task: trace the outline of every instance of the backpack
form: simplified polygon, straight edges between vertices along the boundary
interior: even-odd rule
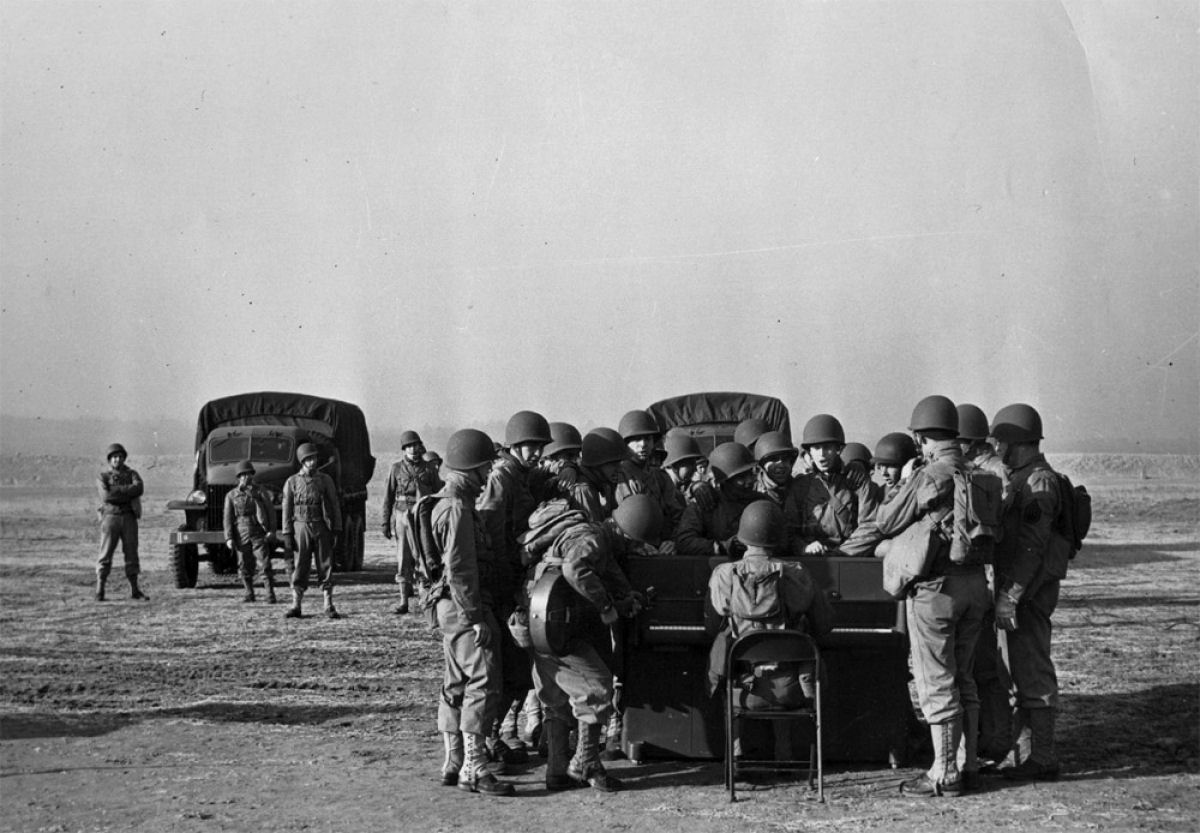
[[[949,529],[943,528],[950,540],[949,558],[954,563],[988,564],[992,562],[996,537],[1000,531],[1003,502],[1003,484],[999,476],[983,468],[969,467],[965,469],[955,469],[953,507]]]
[[[1083,485],[1076,486],[1065,474],[1056,473],[1059,479],[1060,511],[1053,525],[1055,531],[1065,538],[1069,545],[1069,558],[1073,559],[1082,546],[1084,540],[1089,532],[1092,519],[1091,496]]]
[[[771,564],[769,572],[744,573],[735,569],[732,573],[731,589],[728,615],[735,635],[739,636],[749,630],[780,629],[787,627],[786,616],[781,603],[780,584],[784,568],[782,564]]]
[[[572,508],[566,499],[557,498],[541,503],[532,513],[529,518],[527,531],[518,537],[521,562],[526,567],[536,564],[543,558],[557,538],[564,532],[571,528],[588,522],[584,512]]]
[[[435,495],[424,495],[405,510],[405,538],[414,558],[414,566],[416,574],[422,584],[431,587],[440,583],[444,576],[444,566],[441,549],[433,533],[431,514],[434,507],[440,498]]]

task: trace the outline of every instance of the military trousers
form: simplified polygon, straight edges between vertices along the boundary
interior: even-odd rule
[[[127,578],[137,577],[140,573],[138,526],[138,519],[131,512],[122,514],[103,514],[100,519],[100,548],[96,571],[98,579],[106,580],[111,571],[113,558],[117,545],[121,544],[124,560],[124,571]]]
[[[974,676],[974,656],[984,614],[992,604],[983,569],[965,571],[956,570],[950,574],[916,583],[906,602],[913,676],[921,709],[929,725],[943,723],[962,715],[964,709],[979,709],[979,701]]]
[[[306,590],[309,585],[310,573],[315,564],[317,585],[323,590],[333,588],[333,543],[331,530],[322,521],[295,522],[295,541],[294,566],[291,579],[291,588],[298,590]]]
[[[415,566],[415,557],[407,535],[406,504],[402,501],[397,504],[393,514],[393,534],[396,545],[397,570],[396,577],[396,583],[407,583],[411,585],[414,580]]]
[[[235,548],[238,559],[238,568],[240,576],[245,580],[252,580],[259,562],[262,563],[264,575],[269,575],[271,571],[270,560],[270,549],[265,535],[259,530],[244,528],[239,524],[235,541]]]
[[[554,720],[570,725],[575,720],[590,724],[605,724],[613,712],[613,674],[598,650],[585,641],[576,639],[569,642],[566,655],[556,656],[530,651],[533,667],[533,681],[536,693],[543,705],[545,720]]]
[[[1016,690],[1017,706],[1024,709],[1057,708],[1059,690],[1055,666],[1051,657],[1052,615],[1059,599],[1060,583],[1059,579],[1049,579],[1034,588],[1034,592],[1023,597],[1017,607],[1017,628],[1007,634],[1010,670]]]
[[[500,628],[490,611],[485,611],[484,621],[492,636],[492,643],[485,647],[476,646],[474,628],[462,619],[454,602],[450,599],[440,599],[434,608],[437,624],[442,635],[444,666],[444,674],[438,711],[438,729],[442,732],[465,732],[484,735],[488,734],[496,716],[490,690],[493,682],[499,675],[499,659],[496,647]]]

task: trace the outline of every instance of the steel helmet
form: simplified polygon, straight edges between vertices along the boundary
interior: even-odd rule
[[[581,444],[581,464],[588,467],[598,467],[608,463],[615,463],[626,459],[628,452],[621,438],[613,433],[603,433],[598,430],[593,430],[584,437]]]
[[[654,435],[660,435],[662,431],[654,417],[646,411],[638,410],[633,410],[626,413],[620,420],[618,430],[624,442],[636,437]]]
[[[109,445],[106,451],[105,458],[106,460],[115,454],[120,454],[128,457],[128,453],[123,445],[119,443],[114,443]]]
[[[435,463],[440,466],[442,462],[441,456],[435,451],[429,450],[424,453],[422,459],[426,462]]]
[[[301,463],[310,458],[319,458],[320,454],[319,450],[315,444],[309,443],[305,443],[300,445],[297,451],[297,458]]]
[[[698,460],[704,457],[695,438],[686,434],[678,433],[665,437],[664,442],[664,447],[667,456],[663,463],[664,466],[672,466],[690,460]]]
[[[752,447],[762,435],[772,430],[771,425],[761,418],[748,418],[743,420],[736,426],[733,441],[744,445],[748,448]]]
[[[987,418],[982,409],[973,404],[958,404],[957,409],[959,426],[958,431],[958,439],[971,441],[986,440],[989,435],[989,426]]]
[[[827,414],[817,414],[808,420],[804,427],[802,437],[802,447],[831,443],[845,444],[845,435],[842,425],[834,416]]]
[[[539,443],[543,445],[550,443],[552,439],[548,422],[542,415],[532,411],[518,411],[508,421],[505,431],[505,446],[511,447],[523,443]]]
[[[411,445],[423,443],[417,431],[407,430],[402,432],[400,439],[400,445],[402,450]]]
[[[850,442],[845,445],[840,454],[843,464],[848,465],[856,461],[869,465],[871,460],[871,453],[869,448],[862,443],[854,442]]]
[[[957,436],[958,432],[958,414],[956,406],[949,398],[939,395],[931,395],[920,400],[913,410],[909,426],[910,431],[945,431]]]
[[[252,476],[256,474],[255,468],[250,460],[244,460],[239,465],[236,471],[236,476],[248,475]]]
[[[447,445],[447,452],[444,463],[446,467],[459,471],[467,471],[478,468],[493,461],[495,457],[495,447],[491,438],[483,432],[475,429],[461,429],[450,436]]]
[[[784,517],[782,509],[771,500],[759,500],[752,503],[744,509],[739,521],[737,537],[744,545],[766,548],[777,548],[784,545]]]
[[[749,449],[745,445],[734,442],[727,442],[719,445],[712,451],[708,458],[709,467],[718,482],[735,477],[754,468],[755,460]]]
[[[549,433],[552,439],[543,452],[547,457],[559,452],[571,450],[580,450],[582,446],[582,439],[577,427],[564,422],[551,422],[549,426]]]
[[[622,501],[613,511],[612,517],[617,526],[630,538],[638,542],[657,545],[660,540],[663,518],[662,512],[656,500],[648,494],[634,494]]]
[[[1043,427],[1040,415],[1032,406],[1022,403],[1016,403],[1005,406],[996,413],[991,426],[991,435],[1000,441],[1010,443],[1033,442],[1043,439]]]
[[[871,460],[872,463],[890,466],[902,466],[909,460],[917,456],[916,444],[910,435],[902,432],[894,432],[886,435],[880,439],[876,446],[875,453]]]
[[[589,432],[605,437],[624,449],[625,440],[617,430],[607,427],[598,427]]]
[[[758,436],[753,451],[754,459],[761,464],[768,457],[778,455],[782,453],[787,453],[794,457],[800,453],[793,445],[785,432],[779,431],[768,431]]]

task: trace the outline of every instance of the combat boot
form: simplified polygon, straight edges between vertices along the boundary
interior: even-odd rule
[[[129,577],[129,581],[131,588],[131,599],[148,601],[148,596],[143,593],[139,588],[138,579],[137,575]]]
[[[547,791],[561,791],[577,786],[578,782],[568,775],[568,766],[570,757],[569,734],[569,725],[558,720],[547,719],[543,723],[543,735],[546,746],[547,767],[545,780]]]
[[[264,588],[266,592],[266,602],[269,604],[277,604],[277,597],[275,591],[272,572],[265,570],[263,578]]]
[[[245,592],[241,602],[246,603],[250,603],[255,601],[254,587],[252,577],[248,576],[243,576],[242,581]]]
[[[962,780],[963,789],[968,791],[978,789],[979,781],[978,744],[980,719],[980,709],[964,708],[962,736],[958,751],[957,761]]]
[[[324,613],[327,618],[332,619],[340,619],[341,617],[333,603],[333,592],[332,588],[327,588],[323,590],[324,606]]]
[[[445,756],[441,772],[441,785],[446,786],[456,786],[459,781],[460,773],[464,764],[464,744],[462,735],[458,732],[443,732]]]
[[[95,600],[98,602],[103,602],[106,600],[105,591],[105,585],[106,583],[104,578],[98,578],[96,582],[95,593]]]
[[[498,730],[498,735],[495,740],[495,747],[500,753],[506,763],[517,765],[529,763],[529,749],[518,734],[519,715],[524,703],[524,698],[514,700],[500,722]]]
[[[464,791],[502,797],[515,795],[515,790],[512,784],[499,780],[486,769],[487,757],[485,739],[482,734],[463,732],[464,762],[458,778],[457,786]]]
[[[1030,739],[1030,754],[1017,766],[1002,770],[1001,775],[1010,780],[1023,781],[1027,780],[1044,781],[1057,781],[1060,774],[1060,769],[1057,759],[1054,736],[1055,732],[1056,712],[1051,708],[1025,709]]]
[[[930,724],[935,756],[933,765],[927,773],[901,783],[900,791],[907,795],[931,797],[946,796],[960,796],[963,791],[963,781],[957,765],[958,748],[961,741],[963,724],[961,718],[955,718],[942,723]]]
[[[606,730],[607,734],[604,750],[599,754],[602,761],[612,761],[626,758],[622,745],[623,725],[623,715],[615,709],[607,724]]]
[[[302,618],[302,599],[304,594],[304,590],[292,588],[292,604],[288,611],[284,614],[285,618]]]
[[[623,784],[620,780],[608,775],[601,762],[599,752],[599,740],[602,727],[599,723],[578,722],[578,737],[575,755],[568,764],[567,773],[569,777],[582,785],[586,784],[599,791],[606,792],[614,792],[623,789]]]

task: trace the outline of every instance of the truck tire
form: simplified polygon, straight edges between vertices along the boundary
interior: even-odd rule
[[[194,588],[197,582],[199,558],[196,545],[174,544],[170,546],[170,564],[177,588],[184,589]],[[180,531],[186,531],[187,527],[180,527]]]
[[[341,538],[335,557],[335,562],[339,571],[358,571],[362,569],[365,540],[365,518],[363,514],[357,511],[346,512]]]

